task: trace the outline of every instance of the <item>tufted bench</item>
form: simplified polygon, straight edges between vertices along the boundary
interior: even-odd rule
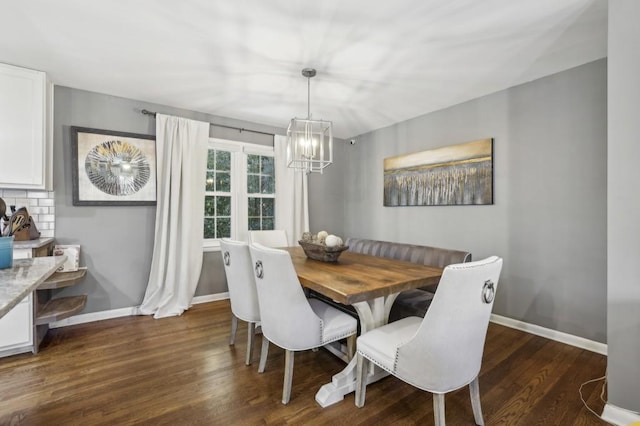
[[[349,246],[349,251],[370,255],[394,259],[436,267],[443,268],[451,264],[467,262],[471,261],[471,253],[463,251],[426,246],[356,238],[348,238],[345,244]],[[401,292],[394,303],[389,316],[389,322],[409,316],[424,316],[430,304],[438,284],[430,286]]]

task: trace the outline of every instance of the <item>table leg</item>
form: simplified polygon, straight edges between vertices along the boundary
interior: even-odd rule
[[[322,386],[316,394],[315,398],[318,404],[324,408],[343,400],[345,395],[355,391],[356,381],[356,357],[354,357],[342,371],[334,375],[331,382]],[[369,301],[355,303],[353,305],[357,312],[360,319],[361,331],[364,333],[387,323],[389,314],[391,307],[397,296],[398,293],[384,297],[380,297]],[[366,378],[367,384],[375,382],[389,375],[389,373],[376,366],[370,362],[370,367]]]

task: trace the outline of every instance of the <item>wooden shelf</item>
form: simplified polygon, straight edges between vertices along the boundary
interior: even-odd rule
[[[82,310],[86,304],[87,296],[85,295],[76,296],[63,297],[50,300],[40,308],[38,309],[35,321],[35,325],[47,324],[51,322],[58,321],[67,318],[76,314]]]
[[[50,323],[66,319],[81,312],[86,305],[87,295],[54,298],[58,289],[64,288],[80,284],[87,275],[87,267],[81,267],[78,271],[68,272],[55,272],[35,289],[30,296],[27,310],[23,309],[16,321],[11,323],[19,332],[29,336],[21,340],[22,343],[7,345],[5,335],[0,336],[0,357],[30,351],[35,354],[39,353],[40,345],[48,332]],[[50,256],[54,246],[54,238],[41,238],[36,241],[19,241],[14,243],[14,259]]]
[[[74,285],[80,281],[86,275],[87,269],[85,266],[77,271],[71,272],[56,272],[52,275],[39,286],[38,290],[54,289],[59,288],[66,287]]]

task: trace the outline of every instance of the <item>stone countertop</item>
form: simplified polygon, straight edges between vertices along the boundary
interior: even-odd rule
[[[50,276],[65,262],[66,256],[51,256],[26,259],[13,260],[13,268],[0,269],[0,318],[6,314],[16,305]]]
[[[30,249],[39,248],[44,246],[52,242],[54,238],[49,237],[45,238],[40,238],[32,240],[22,241],[14,241],[13,243],[14,249]]]

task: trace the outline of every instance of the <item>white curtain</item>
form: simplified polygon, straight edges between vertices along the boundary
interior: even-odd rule
[[[156,114],[157,189],[157,202],[154,249],[150,275],[143,302],[139,308],[139,313],[157,318],[179,315],[190,306],[199,278],[202,266],[203,250],[203,218],[206,166],[208,146],[209,124],[182,118]]]
[[[276,190],[276,212],[275,229],[285,229],[290,246],[297,245],[297,241],[302,238],[302,233],[309,231],[308,192],[308,179],[305,173],[287,167],[287,155],[286,136],[274,135],[275,170]]]

